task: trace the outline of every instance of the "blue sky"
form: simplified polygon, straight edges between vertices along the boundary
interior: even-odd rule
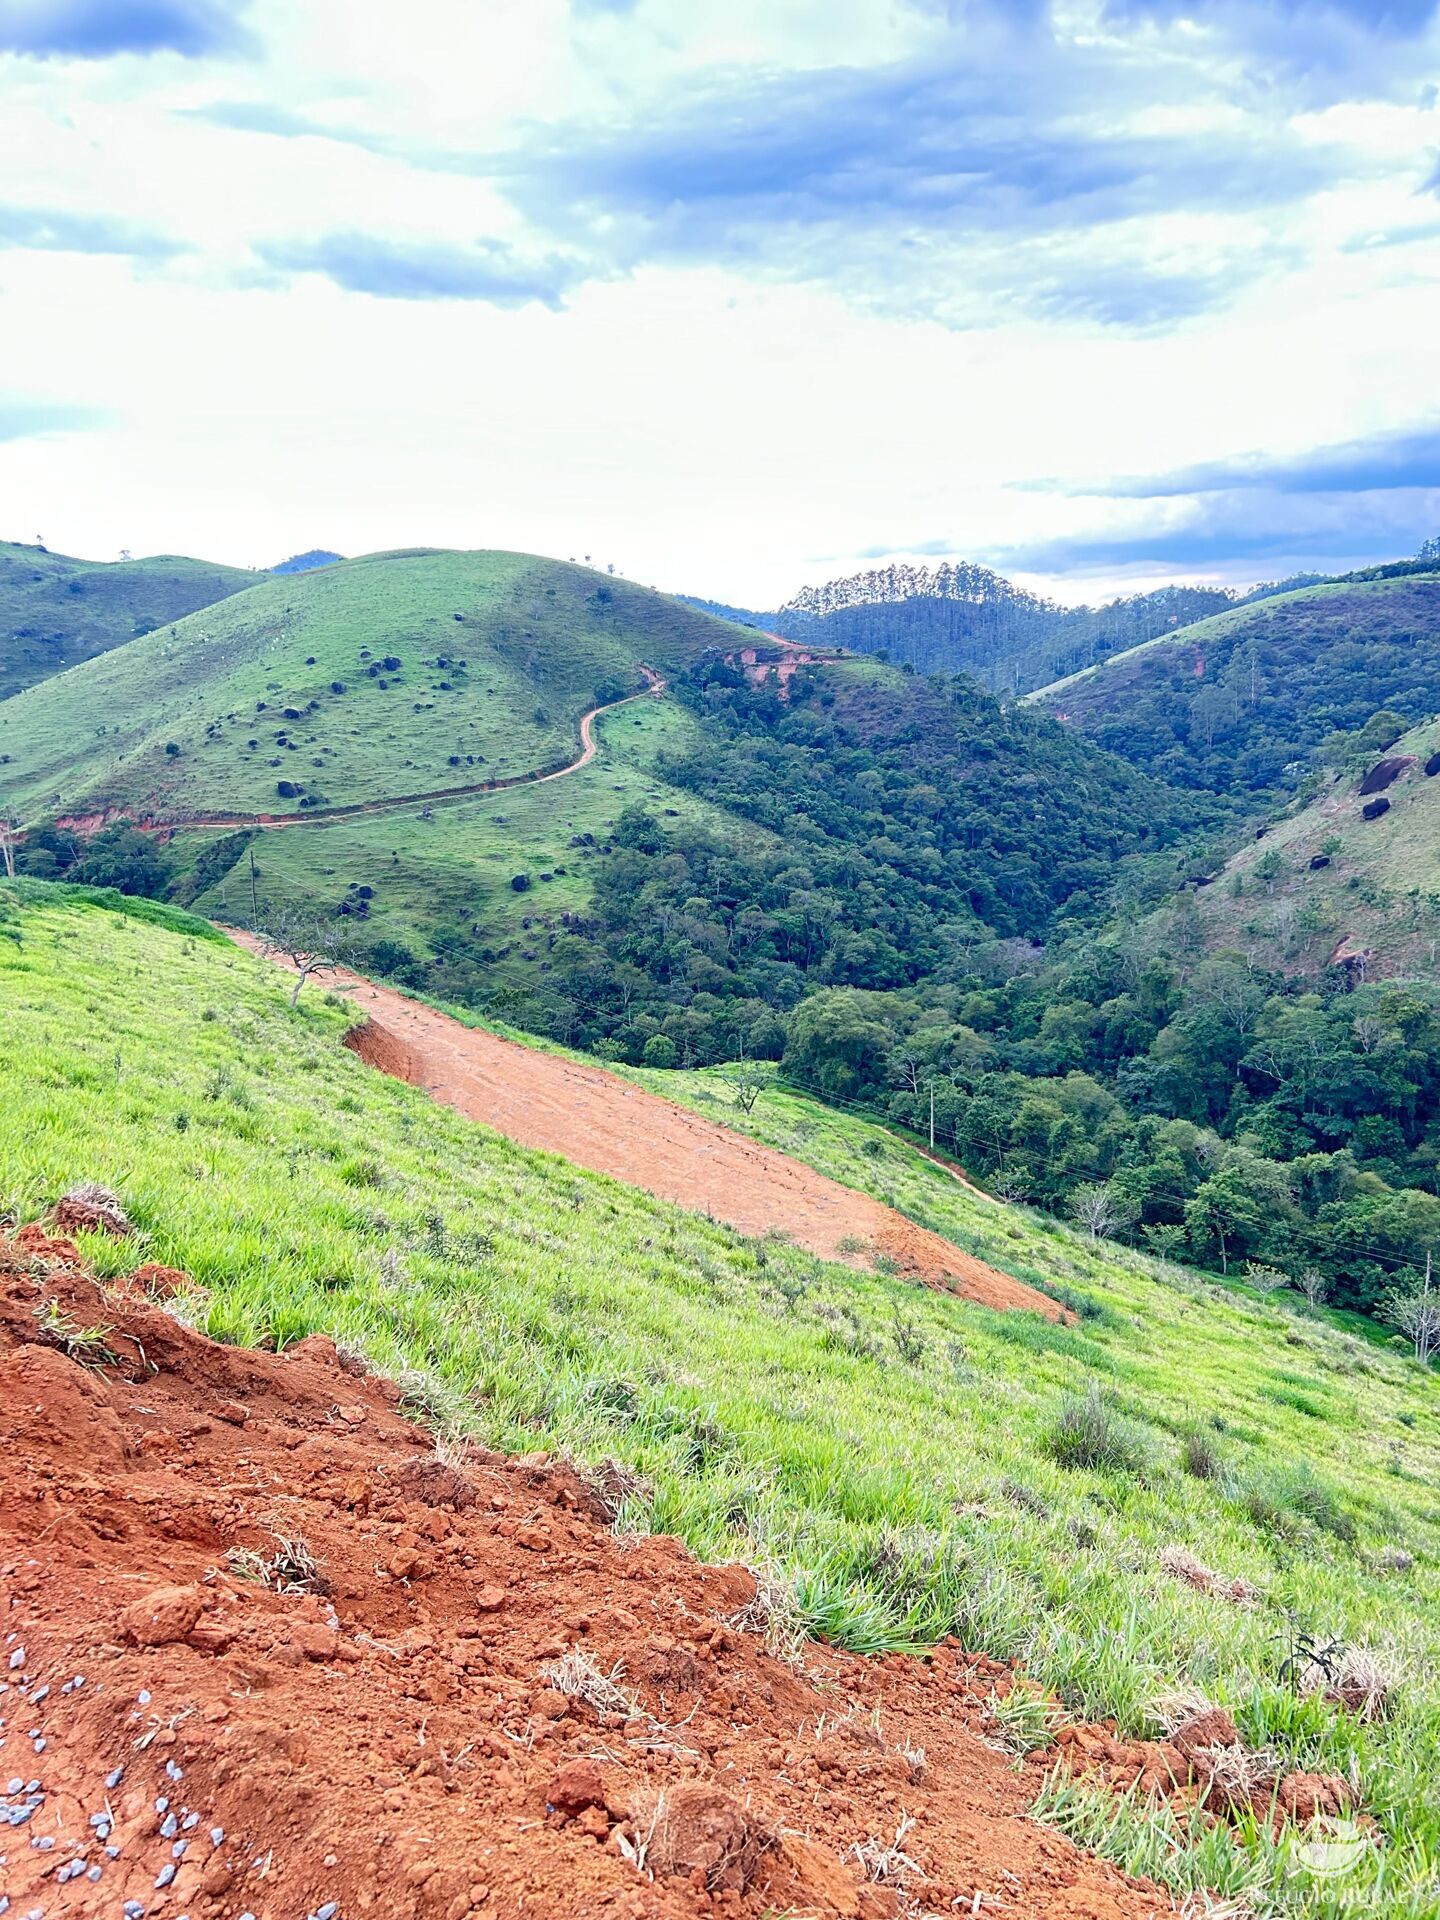
[[[1076,599],[1175,578],[1248,581],[1408,554],[1440,525],[1440,7],[1428,0],[773,0],[96,0],[0,0],[0,533],[83,552],[182,550],[259,565],[315,543],[353,552],[419,541],[595,555],[635,578],[757,605],[878,556],[977,558]]]

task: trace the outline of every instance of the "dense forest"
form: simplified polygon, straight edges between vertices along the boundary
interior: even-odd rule
[[[1160,644],[1057,692],[1048,703],[1086,737],[1175,784],[1220,793],[1244,793],[1300,783],[1315,756],[1322,759],[1381,707],[1397,715],[1391,738],[1435,711],[1440,672],[1440,574],[1420,574],[1322,589],[1257,605],[1251,610],[1198,628],[1172,645]]]
[[[1440,1246],[1440,986],[1358,984],[1344,971],[1307,986],[1235,953],[1207,952],[1194,895],[1175,888],[1230,828],[1234,807],[1205,792],[1165,784],[1082,740],[1041,708],[1003,706],[964,677],[907,675],[857,664],[801,669],[783,690],[710,656],[672,683],[700,724],[695,745],[660,762],[663,780],[723,808],[735,828],[715,831],[662,811],[628,807],[595,857],[590,908],[549,925],[532,988],[495,998],[488,951],[465,925],[436,937],[431,958],[361,933],[360,964],[441,999],[467,1003],[609,1058],[660,1067],[760,1061],[830,1101],[853,1101],[909,1126],[935,1129],[937,1143],[1001,1193],[1072,1214],[1095,1230],[1269,1285],[1289,1277],[1316,1296],[1374,1313],[1399,1274]],[[53,872],[142,892],[195,889],[197,874],[172,881],[154,841],[119,824],[84,845],[50,829],[33,835],[23,857]],[[1382,713],[1350,737],[1351,750],[1390,723]],[[239,835],[211,850],[222,866],[240,853]]]
[[[1160,913],[1142,907],[1167,892],[1205,815],[1115,763],[1066,760],[1066,738],[953,679],[871,685],[821,670],[797,677],[789,705],[713,663],[686,677],[681,694],[706,720],[706,744],[667,767],[668,776],[757,824],[745,848],[631,809],[597,872],[593,912],[555,939],[544,1019],[554,1033],[607,1055],[660,1066],[771,1058],[801,1086],[928,1128],[933,1093],[937,1141],[1002,1190],[1219,1270],[1295,1279],[1345,1305],[1375,1311],[1398,1270],[1440,1243],[1440,988],[1354,985],[1340,974],[1313,992],[1232,954],[1206,954],[1191,898]],[[1101,925],[1119,873],[1130,904]]]

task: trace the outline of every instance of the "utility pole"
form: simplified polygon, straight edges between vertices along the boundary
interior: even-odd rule
[[[932,1153],[935,1148],[935,1090],[933,1080],[929,1088],[929,1101],[930,1105],[929,1120],[929,1146]]]
[[[3,853],[4,867],[7,878],[13,879],[15,875],[13,829],[8,819],[0,819],[0,853]]]
[[[249,867],[252,901],[252,931],[258,931],[258,906],[256,886],[256,869],[252,843],[248,849],[249,859]]]

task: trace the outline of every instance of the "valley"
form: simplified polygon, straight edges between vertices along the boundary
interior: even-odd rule
[[[1092,739],[1066,688],[1024,704],[833,646],[777,642],[589,570],[516,555],[404,551],[271,578],[7,700],[0,785],[18,876],[0,889],[0,1167],[19,1324],[86,1374],[84,1337],[168,1350],[142,1302],[154,1266],[195,1338],[379,1370],[462,1487],[512,1498],[502,1455],[588,1464],[561,1504],[608,1484],[621,1536],[673,1535],[698,1558],[753,1566],[812,1682],[868,1698],[865,1662],[946,1640],[976,1683],[948,1709],[1022,1759],[1018,1804],[1178,1901],[1207,1895],[1332,1920],[1292,1853],[1307,1820],[1362,1814],[1377,1836],[1361,1882],[1375,1911],[1410,1920],[1424,1883],[1440,1717],[1422,1646],[1432,1612],[1440,1400],[1398,1317],[1440,1232],[1440,1005],[1429,926],[1433,718],[1403,730],[1421,696],[1396,624],[1431,619],[1424,578],[1266,600],[1173,636],[1178,657],[1257,675],[1235,755],[1160,778],[1138,734]],[[854,1810],[784,1880],[743,1874],[742,1913],[824,1871],[822,1910],[879,1920],[845,1839]],[[310,1626],[356,1635],[430,1617],[401,1580],[338,1586]],[[1215,1703],[1252,1787],[1218,1815],[1217,1765],[1172,1742],[1174,1696]],[[1283,1653],[1324,1637],[1383,1683],[1383,1708],[1351,1709]],[[992,1862],[963,1848],[934,1803],[913,1873],[971,1898]],[[559,1584],[502,1656],[522,1684],[574,1645]],[[118,1197],[134,1232],[81,1226],[69,1251],[33,1236],[86,1181]],[[326,963],[288,1010],[291,985],[257,949],[282,920]],[[1312,679],[1342,672],[1351,691],[1297,728],[1282,694],[1299,656]],[[1063,1912],[1087,1869],[1046,1850],[1035,1912]],[[283,1527],[275,1505],[221,1523],[216,1542],[243,1557]],[[312,1904],[331,1888],[300,1823],[284,1849]],[[295,1626],[294,1595],[245,1626],[252,1661]],[[548,1752],[500,1785],[524,1809],[555,1772]],[[339,1538],[305,1495],[289,1520],[333,1559]],[[386,1526],[433,1543],[423,1511],[384,1491]],[[609,1547],[566,1536],[611,1606]],[[588,1754],[592,1705],[545,1723]],[[565,1853],[562,1820],[525,1869],[542,1880]],[[752,1759],[751,1805],[782,1805]],[[1116,713],[1130,665],[1099,671]],[[1334,609],[1358,598],[1363,643]],[[471,1686],[442,1656],[436,1688]],[[1147,1780],[1148,1813],[1114,1791]],[[1266,786],[1281,752],[1304,767]]]
[[[849,0],[837,7],[636,0],[344,8],[263,0],[0,1],[0,1120],[0,1920],[1440,1920],[1440,215],[1440,0]]]

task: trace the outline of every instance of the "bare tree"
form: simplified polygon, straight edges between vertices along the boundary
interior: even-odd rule
[[[755,1063],[742,1058],[721,1074],[722,1080],[731,1090],[740,1109],[747,1115],[753,1111],[759,1096],[768,1083],[767,1077],[763,1075]]]
[[[1297,1283],[1309,1307],[1313,1310],[1323,1303],[1330,1291],[1330,1281],[1324,1273],[1315,1268],[1307,1268],[1300,1275]]]
[[[1246,1267],[1246,1281],[1262,1294],[1269,1295],[1292,1285],[1292,1275],[1259,1262],[1249,1261]]]
[[[1360,1015],[1352,1023],[1352,1031],[1361,1051],[1367,1056],[1379,1052],[1391,1031],[1384,1021],[1374,1015]]]
[[[1412,1274],[1410,1286],[1393,1291],[1387,1302],[1386,1317],[1411,1341],[1416,1359],[1427,1365],[1440,1351],[1440,1291],[1435,1287],[1433,1253],[1428,1253],[1424,1275]]]
[[[12,822],[0,816],[0,857],[3,861],[4,870],[7,878],[15,878],[15,859],[14,854],[16,830]]]
[[[1069,1196],[1068,1207],[1073,1218],[1089,1232],[1092,1241],[1112,1237],[1124,1227],[1133,1224],[1138,1211],[1130,1199],[1108,1182],[1078,1186]]]
[[[296,970],[296,982],[288,1004],[293,1009],[297,1004],[301,989],[309,978],[341,970],[355,955],[355,942],[345,929],[317,916],[287,908],[277,908],[270,911],[264,924],[253,929],[268,955],[289,962]]]

